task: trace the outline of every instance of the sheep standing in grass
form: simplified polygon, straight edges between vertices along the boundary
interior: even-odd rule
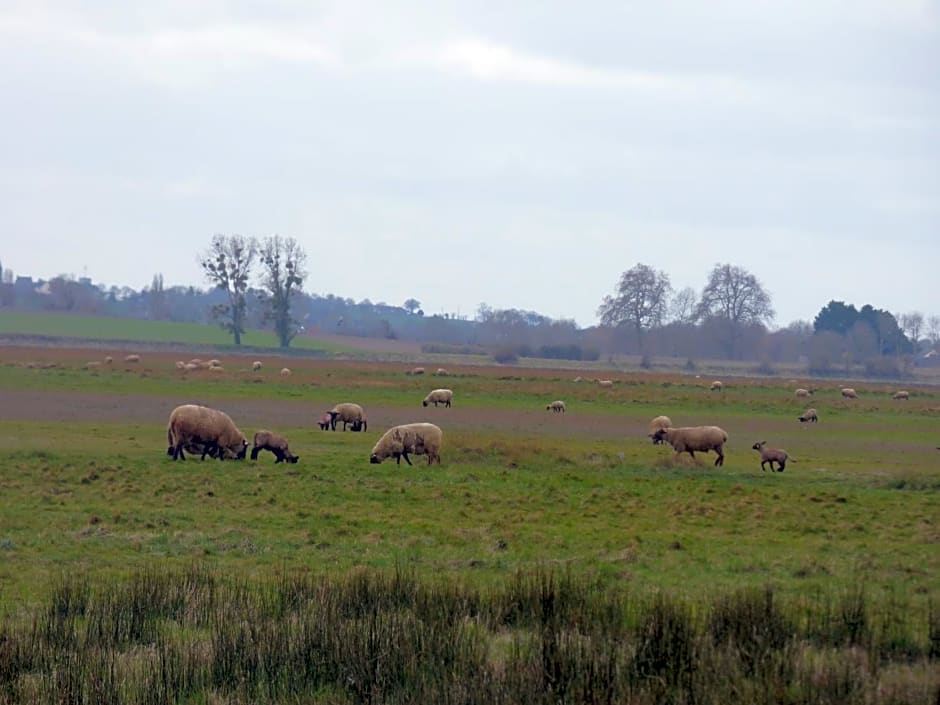
[[[275,464],[283,462],[295,463],[299,460],[299,456],[293,455],[289,449],[288,442],[284,436],[265,430],[260,430],[255,433],[253,439],[253,447],[250,456],[252,460],[256,460],[260,451],[267,450],[273,453],[276,458]]]
[[[719,392],[723,391],[723,384],[720,380],[716,380],[711,383],[710,387],[710,391],[719,391]]]
[[[788,459],[792,462],[797,462],[795,458],[791,458],[786,451],[780,449],[770,448],[766,446],[766,441],[758,441],[751,448],[757,450],[761,456],[761,467],[762,471],[766,471],[765,464],[769,463],[771,471],[774,472],[774,462],[778,464],[777,472],[784,472]]]
[[[177,406],[170,414],[167,429],[168,448],[167,453],[175,459],[185,460],[184,448],[190,448],[194,443],[203,446],[202,459],[216,451],[220,460],[229,458],[244,459],[247,451],[248,444],[247,440],[227,414],[219,410],[191,404]]]
[[[423,375],[425,372],[425,368],[421,367],[416,367],[406,371],[406,375]]]
[[[722,466],[724,461],[723,445],[728,439],[728,434],[718,426],[699,426],[695,427],[667,428],[656,431],[653,435],[653,443],[660,443],[664,441],[670,444],[675,451],[674,459],[677,461],[682,452],[688,452],[694,461],[694,452],[704,452],[715,451],[718,456],[715,461],[714,466]]]
[[[423,400],[422,405],[425,407],[432,403],[437,407],[439,403],[444,404],[444,406],[448,408],[452,406],[453,391],[449,389],[435,389],[428,394]]]
[[[290,369],[285,367],[281,369],[279,374],[283,377],[287,377],[291,375],[292,373]]]
[[[803,388],[799,388],[795,390],[795,396],[798,398],[807,398],[813,394],[813,390]]]
[[[124,362],[129,363],[136,363],[140,362],[140,355],[136,354],[129,354],[124,357]]]
[[[555,400],[546,406],[546,410],[550,410],[554,413],[566,413],[566,403],[561,400]]]
[[[263,365],[261,361],[254,361],[252,364],[252,371],[257,372],[261,370]]]
[[[111,356],[106,356],[104,362],[109,365],[113,363],[113,357]]]
[[[441,461],[442,431],[438,426],[428,423],[414,423],[396,426],[388,430],[373,447],[370,457],[370,463],[377,464],[388,458],[394,458],[399,466],[402,456],[410,466],[409,454],[419,455],[426,454],[428,458],[428,466],[436,460],[440,465]]]
[[[894,393],[892,398],[896,400],[909,400],[910,396],[909,392],[901,390]]]
[[[321,430],[328,430],[330,427],[332,418],[330,412],[324,412],[324,413],[317,422]]]
[[[367,423],[363,408],[359,405],[354,403],[341,403],[334,406],[329,413],[331,418],[330,424],[333,431],[335,431],[338,420],[343,422],[343,431],[346,431],[347,424],[351,424],[353,431],[367,430]]]
[[[182,361],[177,361],[175,364],[175,368],[178,370],[183,370],[186,368],[186,364]]]
[[[850,399],[857,399],[858,397],[855,388],[842,388],[840,391],[843,398]]]
[[[435,373],[436,376],[448,376],[448,373],[446,369],[442,368],[438,368]]]
[[[804,411],[802,415],[798,418],[801,423],[809,422],[816,423],[818,422],[818,416],[817,411],[813,408],[809,408]]]
[[[657,432],[663,429],[669,428],[673,426],[671,419],[668,416],[662,415],[652,419],[649,425],[649,432],[648,436],[653,440],[653,444],[662,444],[663,442],[662,437],[657,441],[656,434]]]
[[[597,384],[599,387],[608,388],[612,388],[614,384],[612,380],[597,380]]]

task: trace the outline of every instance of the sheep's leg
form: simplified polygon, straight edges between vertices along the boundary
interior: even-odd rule
[[[406,451],[403,451],[401,455],[402,458],[403,456],[405,460],[408,465],[412,465],[412,463],[410,460]]]
[[[174,461],[178,459],[181,460],[185,460],[185,457],[183,453],[182,442],[181,442],[174,448],[173,459]]]
[[[257,460],[258,455],[262,447],[258,446],[254,446],[252,450],[250,455],[250,459],[253,460]]]
[[[783,461],[778,461],[779,466],[778,468],[778,472],[783,472],[785,469],[786,462],[785,460]]]
[[[717,468],[717,466],[721,466],[723,465],[724,457],[722,452],[720,449],[716,449],[716,452],[718,456],[714,464]]]

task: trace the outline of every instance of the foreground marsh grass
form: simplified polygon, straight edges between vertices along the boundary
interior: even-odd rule
[[[933,703],[940,689],[940,616],[920,614],[904,601],[874,605],[859,588],[834,599],[823,594],[799,601],[781,600],[771,588],[739,590],[692,600],[657,594],[644,596],[607,588],[570,570],[538,568],[509,576],[493,586],[473,587],[461,582],[416,578],[411,571],[358,571],[323,578],[300,572],[274,574],[264,579],[236,578],[197,566],[181,571],[148,570],[120,581],[101,582],[67,579],[57,583],[47,600],[0,623],[0,702],[165,703],[169,702],[336,703],[654,703],[667,702],[728,703]]]

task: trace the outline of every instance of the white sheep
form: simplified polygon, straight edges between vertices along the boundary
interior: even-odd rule
[[[261,450],[267,450],[273,453],[276,457],[275,464],[280,463],[285,461],[294,464],[299,460],[299,456],[293,455],[289,449],[288,440],[282,435],[266,430],[259,430],[254,434],[253,441],[253,447],[250,456],[252,460],[256,460]]]
[[[187,364],[182,361],[177,361],[175,364],[175,368],[178,370],[184,370]]]
[[[207,364],[209,368],[215,367],[219,367],[222,365],[221,364],[220,360],[216,359],[210,359]]]
[[[852,399],[857,399],[858,397],[855,388],[843,388],[840,390],[843,398]]]
[[[191,362],[184,364],[184,371],[189,372],[196,371],[200,369],[199,365]]]
[[[291,375],[292,373],[290,369],[285,367],[281,369],[279,374],[283,377],[287,377]]]
[[[572,380],[576,383],[580,383],[583,379],[581,376],[577,376]]]
[[[257,372],[261,370],[263,365],[261,361],[254,361],[252,364],[252,371]]]
[[[893,394],[892,398],[896,400],[909,400],[911,394],[907,391],[901,390]]]
[[[798,418],[801,423],[809,422],[816,423],[818,422],[818,416],[817,412],[815,408],[809,408],[804,411],[802,415]]]
[[[140,362],[140,355],[136,354],[129,354],[124,357],[124,362],[129,363],[136,363]]]
[[[612,388],[614,384],[612,380],[606,379],[604,380],[597,380],[597,386],[605,388]]]
[[[370,457],[370,463],[377,464],[388,458],[394,457],[399,465],[402,456],[410,466],[409,454],[420,455],[426,453],[429,465],[436,461],[441,464],[442,431],[438,426],[428,423],[413,423],[393,427],[386,432],[373,447]]]
[[[106,364],[112,364],[113,362],[113,357],[111,356],[106,356],[104,361],[105,361]]]
[[[432,402],[436,408],[440,402],[448,408],[452,406],[453,391],[449,389],[434,389],[423,399],[422,406],[426,407]]]
[[[183,450],[199,443],[203,447],[202,460],[208,454],[213,455],[217,454],[220,460],[228,458],[244,459],[247,451],[248,444],[247,440],[227,414],[219,410],[191,404],[177,406],[171,413],[167,425],[168,454],[175,460],[185,460]]]
[[[708,452],[714,450],[718,456],[715,461],[714,466],[723,466],[724,457],[722,448],[728,439],[728,434],[718,426],[700,426],[696,427],[665,428],[653,433],[653,443],[665,441],[670,444],[675,451],[676,461],[683,452],[688,452],[694,461],[694,452]]]
[[[436,376],[448,376],[448,371],[444,368],[438,368],[435,373]]]
[[[671,419],[668,416],[660,415],[651,420],[649,426],[649,432],[648,436],[653,440],[653,444],[662,444],[663,442],[662,437],[657,441],[656,434],[659,430],[669,428],[673,426]]]
[[[220,365],[210,365],[208,369],[211,372],[219,373],[224,372],[224,368]]]
[[[721,392],[723,389],[723,384],[720,380],[716,380],[711,383],[710,387],[710,391],[717,391]]]
[[[546,406],[546,410],[550,410],[554,413],[566,413],[566,403],[562,400],[555,400]]]
[[[813,394],[814,390],[802,388],[795,389],[795,396],[798,398],[807,398]]]
[[[347,424],[352,424],[352,431],[358,431],[367,430],[367,420],[363,409],[359,404],[351,403],[341,403],[334,406],[329,412],[331,419],[331,428],[334,432],[338,421],[343,421],[343,431],[346,431]]]
[[[406,375],[423,375],[425,372],[425,368],[421,367],[415,367],[407,371],[406,370]]]
[[[795,458],[790,457],[785,450],[766,447],[766,441],[758,441],[751,448],[761,453],[761,467],[762,471],[766,471],[765,464],[769,463],[771,471],[774,472],[774,462],[778,464],[777,472],[784,472],[788,459],[792,462],[797,462]]]

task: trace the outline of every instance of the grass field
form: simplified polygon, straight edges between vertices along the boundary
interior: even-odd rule
[[[712,394],[702,381],[680,376],[620,375],[612,391],[573,381],[569,371],[455,367],[451,379],[406,377],[402,365],[267,358],[261,374],[250,373],[243,362],[224,360],[226,373],[178,373],[169,354],[145,354],[141,363],[86,371],[87,350],[0,349],[0,488],[4,505],[0,530],[0,610],[10,621],[54,598],[58,585],[79,579],[98,585],[121,585],[145,572],[181,575],[195,566],[223,579],[262,584],[291,577],[331,580],[365,571],[385,575],[403,570],[421,584],[448,582],[469,591],[500,591],[519,574],[565,574],[582,589],[651,600],[660,595],[700,611],[740,589],[769,590],[807,620],[805,605],[839,605],[861,593],[870,610],[868,626],[885,643],[898,629],[909,652],[925,657],[924,694],[940,679],[940,432],[940,390],[916,387],[909,402],[892,401],[885,385],[857,385],[860,400],[842,400],[835,381],[812,398],[822,421],[810,427],[795,420],[805,405],[784,382],[741,379]],[[248,435],[262,426],[287,433],[300,464],[276,467],[268,454],[257,462],[172,462],[166,455],[165,417],[174,404],[197,400],[220,404]],[[431,419],[446,433],[442,466],[368,464],[369,449],[387,425]],[[730,434],[725,466],[674,460],[668,448],[652,446],[645,436],[648,419],[665,412],[679,425],[718,424]],[[366,434],[320,432],[313,423],[322,410],[339,401],[358,401],[370,415]],[[798,460],[783,473],[761,472],[754,440],[784,447]],[[455,389],[454,409],[421,408],[420,399],[436,385]],[[567,414],[551,414],[544,406],[556,397],[568,401]],[[275,371],[289,363],[294,374],[283,379]],[[322,702],[367,702],[359,696]]]
[[[90,316],[66,314],[0,311],[0,335],[18,334],[16,335],[55,337],[104,341],[137,341],[141,343],[176,343],[197,346],[224,346],[232,344],[232,336],[217,325],[142,320],[101,316]],[[292,341],[292,348],[302,350],[351,353],[351,348],[301,336]],[[278,348],[277,336],[270,331],[248,330],[243,336],[242,340],[245,347]]]

